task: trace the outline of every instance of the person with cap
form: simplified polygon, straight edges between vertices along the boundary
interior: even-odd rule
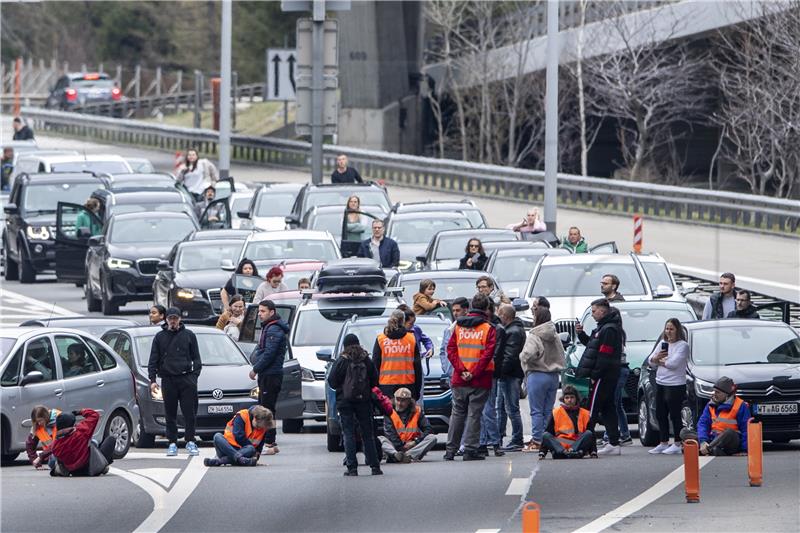
[[[418,462],[438,443],[430,424],[422,411],[412,398],[411,391],[404,387],[395,391],[394,398],[394,408],[390,416],[384,416],[384,435],[378,437],[384,457],[390,462],[403,463]]]
[[[166,322],[153,339],[148,366],[151,394],[157,394],[159,387],[156,381],[157,376],[161,378],[161,393],[164,403],[166,434],[169,444],[167,451],[168,456],[178,455],[177,442],[178,435],[177,422],[177,412],[179,403],[184,421],[184,437],[187,452],[194,456],[200,453],[194,440],[198,399],[197,382],[202,369],[202,363],[195,334],[184,326],[181,320],[180,310],[171,306],[167,311]]]
[[[543,436],[539,454],[540,459],[546,457],[548,452],[552,453],[554,459],[573,458],[583,458],[586,454],[596,458],[596,445],[593,432],[588,429],[590,414],[588,410],[580,407],[580,396],[576,388],[571,385],[565,385],[562,391],[561,404],[553,409]]]
[[[730,377],[722,376],[716,382],[713,387],[712,397],[706,405],[698,422],[696,432],[689,428],[682,428],[680,435],[682,440],[692,439],[697,441],[700,447],[699,451],[700,455],[725,456],[748,452],[748,422],[752,415],[748,404],[736,395],[736,385]]]
[[[61,414],[61,410],[57,409],[49,409],[43,405],[37,405],[32,409],[31,416],[31,430],[26,440],[26,452],[29,460],[36,469],[42,468],[47,463],[52,453],[52,448],[57,431],[56,426],[56,418]],[[41,452],[36,450],[41,445]]]
[[[50,476],[85,476],[90,475],[89,469],[90,459],[90,442],[100,419],[99,413],[92,409],[84,409],[61,413],[56,418],[56,427],[57,431],[52,451],[51,468]],[[113,461],[113,454],[116,442],[114,436],[107,436],[98,447],[109,466]],[[82,416],[83,420],[76,425],[76,416]],[[108,472],[106,467],[103,473]]]
[[[211,223],[224,221],[225,217],[225,214],[223,202],[219,202],[211,207],[211,204],[215,201],[216,191],[214,185],[208,185],[203,191],[202,200],[195,204],[195,208],[198,218],[201,218],[204,212],[206,212],[206,221]]]
[[[226,465],[247,466],[256,466],[264,447],[266,432],[275,426],[275,421],[272,412],[260,405],[254,405],[246,409],[240,409],[227,424],[223,433],[216,433],[213,438],[214,445],[216,452],[216,457],[204,459],[204,465],[210,467]],[[280,451],[277,446],[272,446],[267,448],[265,455],[274,455]]]
[[[345,453],[346,476],[358,476],[356,426],[356,421],[360,430],[364,453],[373,475],[382,475],[375,437],[372,407],[372,388],[378,386],[378,371],[356,335],[349,333],[344,337],[342,353],[335,360],[327,378],[328,384],[336,393],[336,407],[339,413]]]

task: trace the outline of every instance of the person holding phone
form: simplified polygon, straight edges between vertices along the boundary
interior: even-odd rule
[[[485,270],[486,263],[488,259],[484,249],[480,240],[476,238],[472,238],[468,242],[465,248],[465,255],[459,260],[459,269],[478,270]]]
[[[680,432],[682,428],[681,412],[686,395],[686,383],[687,365],[690,349],[685,339],[685,333],[681,324],[677,318],[670,318],[666,322],[659,342],[647,360],[650,368],[657,368],[656,375],[656,417],[659,425],[660,443],[648,452],[652,454],[682,454],[682,449]],[[672,422],[673,438],[673,445],[669,444],[670,421]]]

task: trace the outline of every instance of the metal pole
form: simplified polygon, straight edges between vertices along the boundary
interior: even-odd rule
[[[312,41],[312,113],[311,160],[312,184],[322,184],[323,140],[323,115],[324,81],[323,74],[324,52],[324,23],[325,17],[324,0],[314,0],[313,6]]]
[[[229,177],[230,167],[231,101],[231,42],[232,4],[231,0],[222,0],[222,9],[221,48],[221,65],[220,74],[221,78],[220,93],[220,119],[219,142],[219,179],[225,179]]]
[[[135,108],[135,117],[138,118],[140,109],[141,101],[141,65],[137,64],[135,68],[134,78],[135,80],[134,88]]]
[[[201,128],[201,115],[203,104],[203,75],[199,70],[195,70],[195,80],[194,84],[195,88],[194,103],[194,107],[193,128]]]
[[[232,129],[236,129],[236,115],[237,113],[236,108],[236,104],[239,99],[238,72],[233,70],[232,75],[232,87],[233,85],[232,93],[233,91],[232,100]]]
[[[544,200],[544,213],[546,226],[549,231],[556,233],[557,210],[558,139],[558,71],[559,55],[558,30],[558,0],[547,0],[547,6],[546,91],[545,109],[546,113],[545,150],[545,177]]]

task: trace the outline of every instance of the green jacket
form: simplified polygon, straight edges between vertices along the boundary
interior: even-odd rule
[[[79,228],[85,227],[89,229],[91,236],[94,236],[102,233],[102,228],[100,224],[96,221],[95,217],[90,216],[89,212],[82,211],[77,215],[75,224],[76,230],[76,235]]]
[[[580,240],[576,245],[572,245],[566,237],[563,237],[561,244],[561,248],[567,249],[574,253],[588,253],[588,244],[582,236]]]

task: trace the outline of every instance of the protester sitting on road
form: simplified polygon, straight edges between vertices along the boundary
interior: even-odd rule
[[[90,443],[100,418],[99,412],[85,408],[68,413],[62,413],[57,416],[56,421],[57,432],[52,451],[51,469],[50,476],[83,476],[103,474],[107,473],[108,467],[113,461],[113,454],[116,442],[115,437],[110,435],[105,438],[99,446],[99,450],[105,459],[105,468],[100,472],[95,473],[90,471]],[[76,416],[82,416],[83,420],[76,426]]]
[[[420,461],[438,443],[430,424],[424,414],[411,397],[411,391],[406,388],[400,388],[394,394],[394,409],[391,415],[384,417],[384,436],[378,436],[384,457],[388,462],[403,463],[409,463],[413,461]]]
[[[223,309],[228,309],[230,297],[238,293],[234,283],[235,277],[237,275],[259,277],[258,271],[256,265],[251,259],[243,258],[239,263],[236,269],[229,279],[225,286],[221,292],[221,298],[223,306]]]
[[[266,431],[275,426],[274,416],[270,410],[260,405],[256,405],[238,411],[225,427],[224,434],[219,432],[214,435],[213,441],[217,457],[204,459],[204,465],[208,467],[226,465],[249,466],[256,466],[264,447]],[[279,452],[277,445],[266,448],[265,455],[273,455]]]
[[[165,323],[166,315],[166,307],[157,304],[150,307],[148,318],[149,320],[149,324],[154,326],[159,325]]]
[[[669,318],[666,323],[659,343],[647,359],[648,365],[652,368],[657,368],[656,375],[656,417],[658,421],[660,440],[658,446],[648,451],[652,454],[682,454],[680,433],[683,425],[681,413],[686,393],[686,384],[687,366],[690,350],[689,344],[686,342],[683,328],[678,318]],[[673,445],[669,445],[669,423],[671,419],[674,439]]]
[[[571,251],[573,253],[588,253],[588,243],[583,237],[579,228],[573,226],[569,228],[567,237],[562,239],[561,247]]]
[[[36,469],[42,468],[46,464],[47,464],[52,453],[52,447],[57,433],[56,424],[56,418],[61,414],[61,410],[57,409],[49,409],[45,406],[41,405],[37,405],[32,409],[31,416],[31,430],[26,440],[26,452],[29,460]],[[41,451],[37,453],[37,447],[41,444]]]
[[[441,343],[439,356],[442,369],[442,380],[447,382],[447,388],[449,388],[449,380],[452,371],[452,367],[447,356],[447,347],[449,339],[456,324],[456,321],[459,317],[466,316],[469,306],[469,301],[463,297],[459,297],[454,299],[451,305],[451,312],[453,320],[451,324],[444,330]]]
[[[576,388],[571,385],[566,385],[562,391],[561,404],[553,409],[548,421],[547,427],[542,437],[542,444],[539,454],[540,458],[545,458],[548,452],[552,453],[554,459],[575,458],[583,458],[586,454],[597,458],[594,435],[588,428],[590,414],[588,410],[580,407],[580,396]]]
[[[366,216],[360,213],[360,197],[353,195],[348,198],[347,203],[347,218],[344,237],[345,241],[359,242],[363,240],[369,227]]]
[[[390,238],[385,236],[385,229],[383,220],[375,219],[371,223],[372,233],[372,237],[362,241],[357,254],[358,257],[370,258],[379,262],[382,268],[395,268],[399,265],[400,257],[399,248],[396,241]]]
[[[433,296],[435,292],[436,286],[435,282],[430,279],[424,279],[420,281],[419,292],[413,295],[413,312],[418,315],[423,315],[434,312],[438,308],[445,306],[447,305],[443,300],[435,299]]]
[[[477,292],[486,295],[496,306],[502,304],[510,304],[511,300],[506,296],[502,290],[496,288],[494,282],[490,276],[484,275],[476,279],[476,286]]]
[[[620,282],[619,278],[613,274],[606,274],[601,278],[600,285],[600,290],[603,296],[610,302],[614,302],[625,301],[625,299],[619,291],[618,293]]]
[[[95,198],[90,197],[84,204],[85,210],[81,210],[77,215],[75,223],[76,232],[80,232],[80,230],[84,230],[84,234],[79,236],[85,237],[99,235],[102,231],[102,226],[97,216],[100,211],[101,203]]]
[[[550,309],[538,307],[534,315],[534,326],[529,333],[519,357],[526,379],[532,429],[531,439],[521,451],[526,452],[535,452],[540,449],[548,413],[553,407],[559,383],[560,372],[565,368],[565,354],[563,345],[551,317]]]
[[[743,289],[737,292],[735,297],[736,309],[728,314],[726,318],[757,319],[761,319],[755,307],[751,302],[751,292]]]
[[[503,448],[504,451],[520,451],[523,447],[523,426],[520,411],[520,405],[521,383],[524,376],[520,361],[520,354],[526,341],[526,335],[522,321],[516,317],[516,312],[513,306],[509,304],[502,304],[496,314],[500,319],[505,332],[505,340],[499,364],[499,378],[497,382],[498,389],[496,406],[499,435],[504,436],[506,428],[506,418],[511,419],[512,436],[508,445]]]
[[[203,192],[207,186],[215,184],[219,178],[218,172],[215,166],[207,158],[200,159],[196,148],[190,148],[187,151],[184,161],[177,172],[178,181],[183,184],[186,189],[195,196],[195,200],[200,200]]]
[[[309,279],[304,277],[305,278],[300,278],[298,281],[298,291],[300,291],[307,290],[311,288],[311,283]]]
[[[266,280],[259,285],[253,299],[253,303],[257,303],[260,302],[269,296],[276,293],[285,292],[289,290],[288,286],[283,283],[283,278],[284,274],[282,268],[278,266],[273,266],[268,272],[266,276]]]
[[[547,230],[546,224],[542,221],[538,207],[532,207],[527,213],[520,223],[507,226],[507,228],[520,233],[539,233]]]
[[[714,384],[712,395],[697,423],[697,431],[690,428],[682,428],[680,437],[684,441],[691,439],[698,441],[700,448],[698,452],[702,455],[725,456],[748,452],[748,422],[752,416],[748,403],[735,396],[736,386],[732,379],[722,375]]]
[[[469,240],[465,248],[465,255],[459,260],[459,269],[478,270],[484,270],[488,259],[484,249],[480,240],[475,238]]]
[[[732,312],[736,310],[736,299],[737,291],[735,287],[735,274],[728,272],[721,274],[719,281],[719,291],[713,293],[706,302],[702,316],[702,320],[717,319],[725,318]]]
[[[381,475],[380,462],[375,441],[372,408],[372,390],[379,382],[377,369],[362,346],[357,336],[353,334],[347,334],[343,341],[343,351],[333,364],[328,376],[328,385],[336,392],[336,406],[339,413],[345,452],[346,476],[357,476],[356,437],[356,421],[360,430],[364,453],[373,475]],[[403,315],[396,310],[391,316]],[[402,326],[399,322],[394,327]]]
[[[418,400],[422,389],[423,375],[419,344],[413,331],[409,331],[406,327],[406,316],[403,310],[397,309],[391,313],[383,332],[377,336],[372,353],[372,359],[379,373],[378,383],[382,392],[391,398],[397,389],[404,387],[411,389],[413,398]]]
[[[234,294],[230,300],[228,310],[223,311],[216,324],[217,328],[222,330],[236,342],[239,338],[241,324],[244,318],[245,305],[242,296],[238,294]]]

